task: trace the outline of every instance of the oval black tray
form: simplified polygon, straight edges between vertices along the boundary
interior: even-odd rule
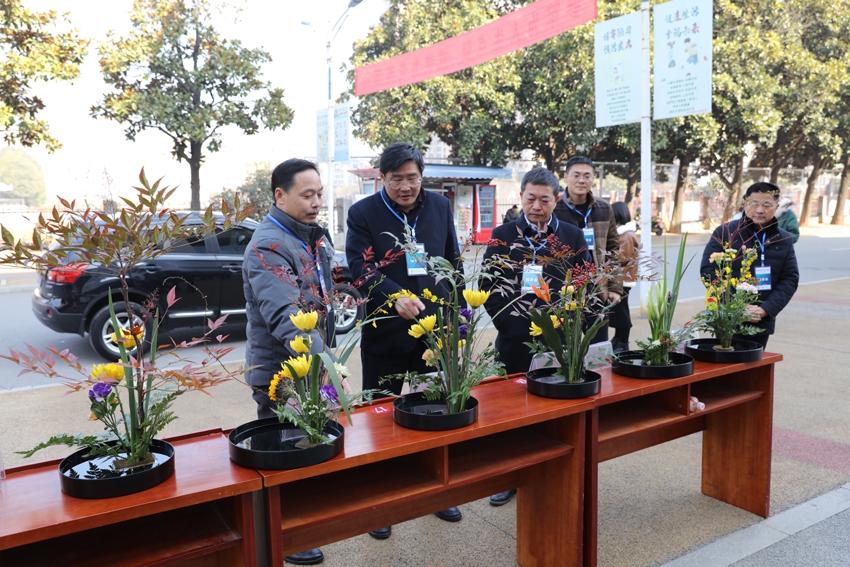
[[[585,380],[581,382],[568,382],[553,375],[557,368],[549,367],[542,367],[528,372],[526,376],[526,387],[527,391],[537,396],[560,399],[574,399],[588,397],[599,393],[601,385],[601,375],[595,371],[585,370]]]
[[[407,394],[398,398],[394,401],[393,416],[395,422],[404,427],[411,429],[427,431],[440,431],[461,428],[472,424],[478,419],[478,402],[473,396],[467,400],[464,411],[454,414],[433,413],[445,409],[446,405],[443,401],[428,401],[422,392],[416,392]]]
[[[233,462],[247,468],[270,470],[277,470],[301,468],[314,465],[329,460],[342,452],[344,445],[344,429],[337,421],[329,421],[324,430],[325,435],[333,438],[332,443],[319,445],[312,447],[298,448],[293,445],[304,435],[295,425],[289,422],[281,423],[276,416],[253,421],[239,426],[229,433],[229,456]],[[246,446],[249,439],[251,446]]]
[[[688,355],[674,352],[669,353],[671,364],[665,365],[643,365],[641,362],[643,358],[643,351],[636,350],[617,353],[614,357],[612,364],[612,371],[620,375],[640,379],[667,379],[683,377],[693,373],[693,366],[694,358]]]
[[[714,345],[720,344],[718,340],[713,338],[705,338],[703,339],[694,339],[685,348],[687,354],[691,356],[696,360],[704,362],[721,363],[742,363],[753,362],[761,360],[763,353],[763,349],[761,344],[745,340],[732,339],[731,346],[735,349],[732,351],[720,351],[713,349]]]

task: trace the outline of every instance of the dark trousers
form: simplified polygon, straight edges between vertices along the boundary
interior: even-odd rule
[[[609,325],[615,330],[614,338],[625,343],[629,342],[630,329],[632,325],[630,314],[628,298],[629,296],[629,288],[625,288],[620,301],[613,306],[609,313]]]
[[[766,350],[766,346],[770,335],[768,334],[759,334],[755,335],[751,335],[747,336],[741,335],[733,335],[733,340],[743,340],[758,343]]]
[[[435,371],[435,368],[427,366],[422,358],[427,346],[426,342],[422,340],[411,354],[398,355],[390,351],[382,354],[376,354],[361,350],[362,375],[362,390],[372,389],[389,390],[398,395],[402,392],[403,380],[399,378],[393,379],[388,382],[380,382],[381,378],[391,375],[409,372],[416,372],[423,374]],[[386,396],[376,395],[375,399]]]

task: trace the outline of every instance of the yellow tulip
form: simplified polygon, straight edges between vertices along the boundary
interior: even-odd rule
[[[416,322],[415,321],[407,333],[414,338],[419,338],[433,330],[436,323],[436,315],[432,315],[423,318]]]
[[[291,366],[292,370],[295,374],[294,378],[302,378],[306,376],[312,364],[312,356],[302,355],[298,357],[290,357],[282,366],[285,371],[288,371],[287,365]],[[288,375],[289,372],[284,373]]]
[[[476,308],[484,304],[488,299],[490,295],[489,291],[466,289],[463,290],[463,295],[468,304],[473,308]]]
[[[123,379],[125,375],[124,367],[113,363],[106,364],[93,364],[90,376],[95,379],[112,378],[117,381],[119,381]]]
[[[309,332],[315,328],[318,321],[318,313],[315,311],[310,311],[306,313],[300,310],[295,314],[290,314],[290,319],[297,328],[303,332]]]
[[[299,354],[305,354],[309,352],[312,340],[308,337],[300,336],[296,336],[295,339],[289,342],[290,348],[295,352]]]

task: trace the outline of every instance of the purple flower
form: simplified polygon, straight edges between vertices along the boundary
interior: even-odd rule
[[[667,302],[668,304],[672,302],[672,296],[673,298],[672,291],[668,291],[667,300]]]
[[[468,330],[468,326],[465,324],[461,324],[458,328],[459,338],[461,339],[465,339],[467,338]]]
[[[111,393],[112,389],[110,384],[103,382],[97,382],[89,392],[89,397],[96,402],[100,403]]]
[[[335,403],[339,402],[337,392],[333,384],[327,384],[320,387],[320,395],[324,400]]]
[[[459,315],[467,322],[471,321],[472,316],[472,311],[466,308],[462,308],[459,311]]]

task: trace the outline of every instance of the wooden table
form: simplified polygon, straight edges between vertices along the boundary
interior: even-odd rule
[[[698,432],[703,430],[702,490],[705,494],[764,517],[769,515],[774,367],[783,358],[780,354],[765,353],[761,361],[752,363],[731,365],[694,362],[694,374],[682,378],[666,380],[643,380],[627,378],[604,370],[602,387],[587,418],[585,489],[584,566],[591,567],[597,565],[598,507],[598,463]],[[695,396],[706,405],[705,411],[689,412],[689,396]]]
[[[438,432],[415,431],[394,424],[390,403],[354,413],[354,426],[345,425],[345,452],[330,461],[306,468],[287,471],[259,471],[264,481],[271,565],[281,565],[284,556],[395,524],[517,487],[517,562],[525,567],[581,565],[585,416],[593,407],[593,400],[551,400],[526,393],[524,380],[494,381],[476,388],[473,395],[480,401],[478,422],[462,429]]]
[[[70,497],[60,491],[58,460],[10,469],[0,500],[0,567],[16,567],[99,565],[173,565],[194,566],[221,565],[244,567],[256,565],[252,492],[262,490],[262,482],[258,472],[233,465],[229,460],[227,439],[219,429],[168,440],[175,446],[175,474],[163,483],[143,492],[116,498],[89,500]]]

